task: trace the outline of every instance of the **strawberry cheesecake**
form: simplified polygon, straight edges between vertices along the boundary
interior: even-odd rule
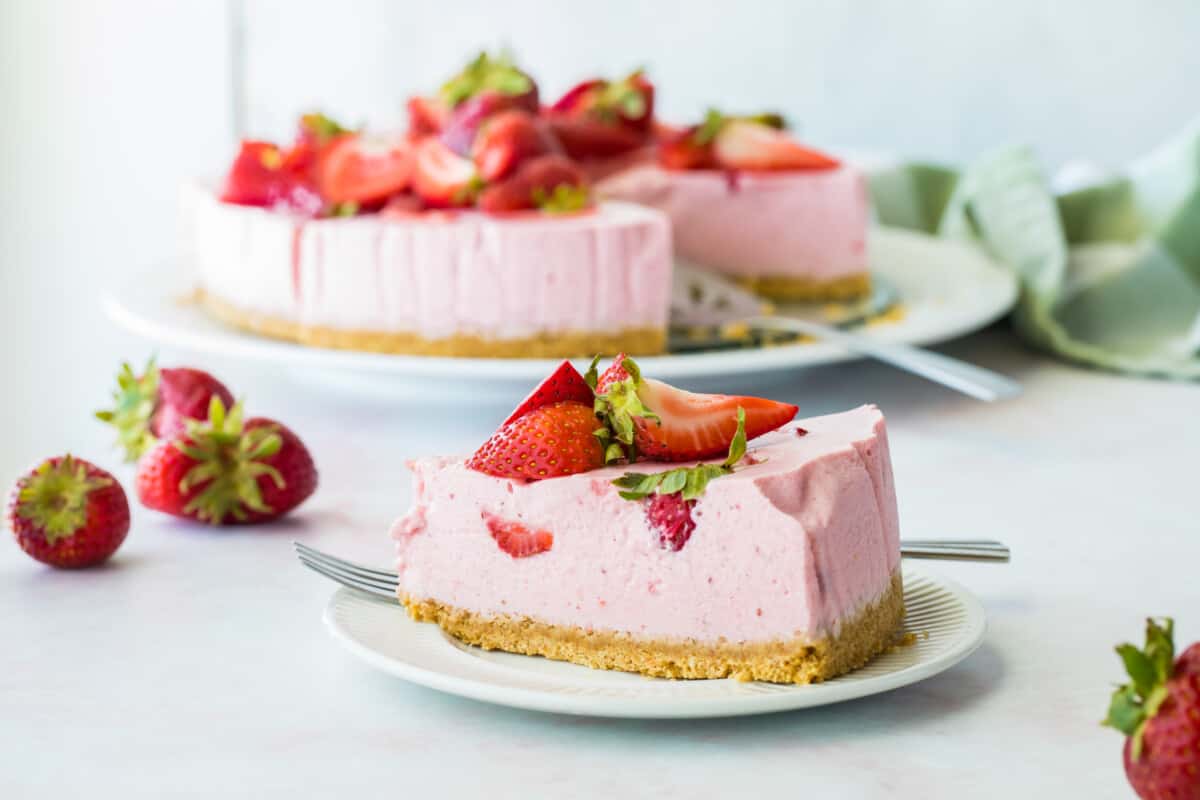
[[[773,113],[750,117],[729,117],[714,111],[701,124],[662,136],[655,164],[645,161],[609,175],[596,186],[600,194],[656,207],[670,216],[677,256],[696,266],[724,274],[776,301],[811,301],[845,299],[866,294],[870,286],[866,250],[869,204],[865,178],[856,169],[797,143],[782,128],[782,119]]]
[[[398,551],[399,598],[414,619],[438,624],[453,637],[483,647],[668,678],[723,678],[802,684],[827,679],[859,667],[894,642],[903,616],[897,513],[884,419],[874,406],[795,422],[796,406],[760,398],[691,394],[641,375],[632,359],[620,355],[601,376],[594,367],[583,378],[567,361],[528,397],[473,456],[415,459],[413,506],[391,531]]]
[[[408,133],[372,134],[349,130],[321,114],[304,115],[291,146],[246,140],[221,186],[197,184],[185,188],[184,208],[187,255],[196,268],[201,303],[217,317],[253,332],[313,345],[395,353],[461,356],[558,357],[600,352],[660,353],[664,348],[672,267],[669,221],[658,210],[622,203],[594,203],[582,165],[567,154],[551,122],[541,115],[536,83],[505,59],[478,57],[432,96],[410,100]],[[631,92],[642,100],[637,112],[649,120],[652,98],[632,83],[627,91],[609,90],[587,107],[616,102],[632,110]],[[583,143],[584,153],[592,127],[563,113],[555,119]]]

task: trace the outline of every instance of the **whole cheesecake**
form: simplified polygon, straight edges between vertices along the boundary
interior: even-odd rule
[[[813,301],[846,299],[866,294],[870,285],[866,250],[869,204],[865,180],[859,171],[845,164],[827,169],[784,171],[671,170],[652,164],[642,164],[607,177],[596,186],[599,195],[648,205],[666,213],[671,221],[676,254],[687,262],[725,275],[771,299],[782,301]]]
[[[624,203],[608,203],[567,216],[535,213],[495,216],[467,210],[310,219],[273,210],[223,202],[208,188],[197,184],[186,189],[185,220],[203,305],[223,320],[256,333],[319,346],[394,353],[461,356],[560,357],[603,352],[658,353],[664,346],[672,263],[669,223],[663,213]]]
[[[731,468],[711,458],[681,472],[708,470],[709,480],[697,493],[683,488],[677,464],[641,462],[537,480],[505,477],[480,470],[480,458],[435,457],[413,460],[413,507],[394,526],[400,599],[415,619],[436,623],[452,635],[473,645],[668,678],[736,678],[789,683],[819,682],[860,666],[892,643],[903,616],[897,509],[884,418],[875,407],[865,406],[849,412],[789,423],[755,439]],[[713,410],[751,404],[752,398],[683,394],[684,402],[706,418],[690,434],[714,423]],[[691,426],[663,400],[664,427]],[[630,492],[631,486],[648,480],[657,489]]]

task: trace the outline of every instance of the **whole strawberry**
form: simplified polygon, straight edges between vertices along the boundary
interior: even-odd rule
[[[140,376],[134,375],[129,363],[123,363],[118,374],[113,409],[96,412],[97,418],[116,427],[127,461],[135,461],[159,439],[172,438],[184,433],[187,419],[205,420],[211,397],[218,397],[227,407],[233,404],[232,394],[221,382],[207,372],[191,368],[159,368],[152,358]]]
[[[1161,622],[1147,619],[1146,646],[1141,650],[1128,643],[1116,648],[1132,681],[1114,691],[1105,724],[1125,733],[1124,762],[1127,778],[1141,800],[1200,800],[1200,673],[1195,669],[1197,652],[1195,644],[1178,659],[1174,659],[1173,621],[1168,617]]]
[[[124,541],[130,526],[130,511],[124,490],[112,475],[88,462],[69,455],[47,459],[16,482],[11,493],[7,513],[10,526],[22,550],[39,561],[60,568],[79,568],[98,564],[109,558]]]
[[[184,436],[162,440],[138,461],[136,480],[138,498],[146,507],[177,516],[193,518],[216,525],[263,522],[280,517],[308,498],[317,489],[317,471],[307,448],[293,432],[278,422],[263,418],[244,420],[241,402],[227,411],[219,396],[211,399],[206,421],[188,420]]]

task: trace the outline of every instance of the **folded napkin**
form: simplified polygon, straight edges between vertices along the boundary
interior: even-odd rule
[[[1035,346],[1074,362],[1112,370],[1164,377],[1200,380],[1200,119],[1185,132],[1120,174],[1068,192],[1055,193],[1030,149],[1008,148],[989,154],[960,173],[935,165],[910,163],[879,167],[870,173],[872,197],[880,223],[975,242],[1017,274],[1023,289],[1012,319],[1018,332]]]

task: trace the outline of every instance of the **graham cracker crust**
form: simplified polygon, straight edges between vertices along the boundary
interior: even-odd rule
[[[897,569],[884,593],[855,617],[844,622],[836,634],[812,641],[798,639],[748,643],[680,641],[642,638],[623,633],[548,624],[525,616],[485,616],[427,599],[399,598],[414,620],[435,623],[455,638],[484,649],[539,656],[600,669],[627,671],[655,677],[682,679],[708,679],[725,678],[799,684],[821,682],[857,668],[894,644],[904,613],[902,577]]]
[[[865,272],[829,281],[802,277],[771,275],[733,278],[736,283],[766,298],[781,302],[813,302],[847,300],[854,299],[867,295],[871,289],[870,274]]]
[[[663,353],[667,336],[663,328],[632,328],[614,332],[590,332],[542,333],[535,336],[516,339],[491,339],[469,334],[461,334],[439,339],[429,339],[413,333],[343,329],[304,325],[269,315],[244,310],[200,288],[197,292],[199,303],[212,315],[229,325],[261,335],[311,346],[382,353],[439,356],[512,358],[567,358],[624,352],[633,355],[650,355]]]

